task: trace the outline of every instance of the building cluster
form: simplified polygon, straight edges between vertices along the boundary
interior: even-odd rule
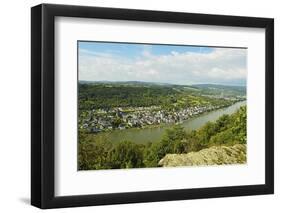
[[[109,131],[115,129],[126,129],[135,127],[142,128],[149,125],[155,125],[171,123],[181,123],[189,118],[202,113],[220,108],[221,106],[200,106],[190,107],[179,110],[165,110],[160,107],[154,106],[149,107],[123,108],[114,108],[109,110],[99,109],[88,111],[86,115],[80,116],[79,123],[79,128],[84,129],[92,133],[96,133],[104,131]]]

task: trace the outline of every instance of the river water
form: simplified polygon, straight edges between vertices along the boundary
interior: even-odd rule
[[[102,140],[106,139],[106,140],[114,142],[118,142],[126,140],[131,141],[137,143],[143,143],[159,141],[162,137],[166,129],[171,128],[174,124],[168,124],[166,125],[157,127],[140,129],[115,130],[110,132],[99,133],[93,137]],[[226,114],[231,114],[238,110],[241,106],[246,105],[246,101],[241,101],[243,102],[238,102],[228,107],[209,112],[204,113],[198,116],[192,118],[185,121],[180,125],[187,131],[195,130],[201,127],[209,121],[214,121],[218,119],[221,115]]]

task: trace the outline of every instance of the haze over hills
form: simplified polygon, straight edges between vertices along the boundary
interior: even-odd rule
[[[146,85],[165,85],[170,86],[188,86],[193,87],[206,88],[210,87],[215,88],[223,88],[227,87],[236,88],[246,88],[246,86],[242,85],[224,84],[214,84],[210,83],[192,84],[176,84],[161,82],[156,82],[138,81],[99,81],[91,81],[79,80],[79,83],[84,84],[108,84],[106,83],[113,84],[127,84]]]
[[[134,88],[134,87],[159,88],[157,89],[164,88],[169,88],[179,92],[185,92],[189,91],[190,93],[194,93],[204,95],[211,95],[232,96],[246,96],[246,86],[231,85],[209,84],[210,83],[204,84],[200,84],[182,85],[166,83],[158,82],[153,82],[133,81],[79,81],[80,84],[93,85],[104,85],[110,87],[118,87],[122,86]]]
[[[137,81],[90,81],[80,80],[79,83],[86,84],[131,84],[148,85],[174,85],[169,83],[153,82]]]

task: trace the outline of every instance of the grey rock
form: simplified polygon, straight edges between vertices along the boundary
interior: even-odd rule
[[[167,167],[188,166],[202,166],[213,165],[236,164],[242,164],[246,163],[247,156],[246,153],[246,144],[238,144],[231,146],[214,146],[209,148],[203,149],[197,152],[192,152],[185,154],[168,154],[158,162],[159,166]]]

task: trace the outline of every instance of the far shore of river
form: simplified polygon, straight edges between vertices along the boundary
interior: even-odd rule
[[[165,123],[159,124],[147,125],[141,128],[132,128],[120,130],[114,130],[92,134],[88,134],[95,138],[102,140],[109,140],[113,142],[118,142],[126,140],[132,141],[138,143],[144,143],[157,141],[161,138],[165,131],[165,130],[170,128],[175,125],[179,124],[183,126],[186,131],[196,130],[202,126],[209,121],[214,121],[218,119],[221,115],[226,114],[231,114],[240,108],[240,106],[246,105],[246,101],[241,101],[227,107],[220,108],[215,110],[209,111],[195,115],[188,119],[180,123]]]

